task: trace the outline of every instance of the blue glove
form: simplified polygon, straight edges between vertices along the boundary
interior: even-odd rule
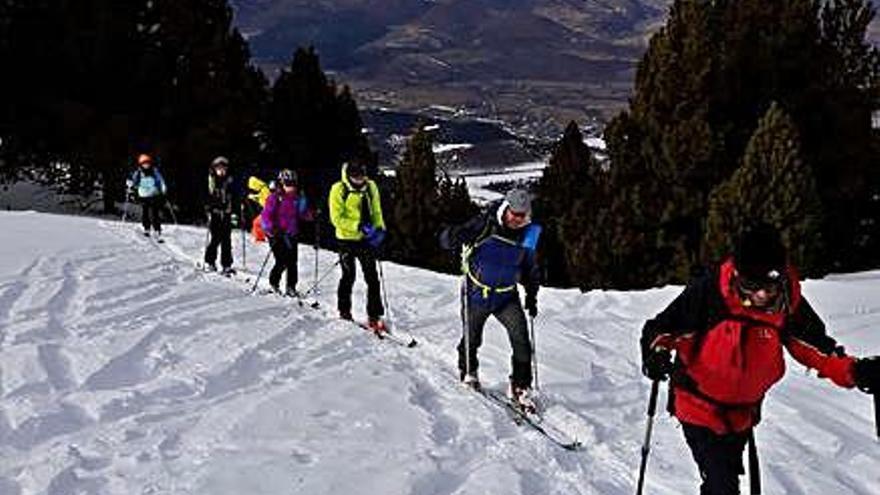
[[[360,231],[364,234],[365,238],[369,238],[374,235],[374,234],[376,230],[371,224],[367,223],[365,223],[360,227]]]
[[[369,233],[365,238],[368,244],[374,248],[377,248],[383,243],[386,236],[385,229],[371,228]]]

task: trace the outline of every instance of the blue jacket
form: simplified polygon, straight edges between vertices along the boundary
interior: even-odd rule
[[[139,168],[134,171],[127,183],[130,189],[135,189],[139,198],[149,198],[167,194],[167,190],[165,182],[159,170],[155,166],[145,170]]]
[[[449,250],[463,249],[462,268],[466,275],[469,304],[477,304],[495,309],[506,305],[513,298],[518,296],[517,283],[523,284],[527,295],[536,296],[540,282],[540,269],[536,259],[536,247],[541,227],[534,223],[520,229],[509,229],[503,225],[502,218],[506,206],[503,202],[493,203],[486,212],[476,216],[464,224],[444,229],[440,235],[440,246]]]

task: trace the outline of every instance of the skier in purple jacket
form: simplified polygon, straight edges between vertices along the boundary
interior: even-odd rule
[[[262,226],[268,238],[275,262],[269,276],[270,285],[275,292],[282,293],[279,286],[282,273],[286,270],[286,286],[285,295],[293,297],[297,296],[296,286],[298,278],[298,243],[299,225],[301,221],[313,221],[313,213],[309,210],[305,197],[300,195],[298,191],[296,174],[292,170],[284,169],[278,175],[278,189],[268,197],[261,215]]]

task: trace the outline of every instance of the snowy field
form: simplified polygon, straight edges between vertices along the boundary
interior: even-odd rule
[[[192,494],[221,495],[294,494],[385,495],[586,494],[619,495],[634,493],[649,384],[639,373],[637,338],[644,319],[664,307],[681,289],[675,287],[639,292],[542,290],[536,327],[540,385],[549,420],[576,434],[586,447],[578,453],[561,450],[530,429],[515,425],[506,413],[457,385],[454,348],[460,333],[456,278],[405,267],[385,264],[394,320],[420,340],[419,347],[408,349],[383,342],[352,325],[332,319],[332,311],[304,309],[274,296],[247,296],[242,282],[197,273],[193,268],[204,243],[204,229],[169,226],[162,248],[141,236],[137,225],[27,212],[0,212],[0,494]],[[875,437],[870,397],[820,381],[791,362],[787,378],[769,394],[763,424],[757,431],[766,494],[880,494],[880,444]],[[880,353],[880,271],[807,281],[804,291],[837,338],[856,354]],[[697,473],[675,421],[664,414],[658,418],[645,493],[659,495],[697,494]],[[488,387],[502,388],[510,365],[505,332],[492,320],[481,352],[482,376]],[[303,245],[300,255],[301,285],[311,281],[314,251]],[[336,273],[321,285],[324,308],[334,307]],[[248,245],[248,271],[256,271],[266,247]],[[363,284],[359,281],[355,289],[356,317],[363,317]],[[319,261],[322,271],[334,263],[334,254],[322,250]]]
[[[526,182],[539,180],[542,176],[544,170],[547,166],[547,162],[538,161],[497,169],[467,170],[450,174],[454,177],[464,177],[471,198],[480,205],[503,198],[504,194],[488,189],[493,183],[509,181],[517,181]]]

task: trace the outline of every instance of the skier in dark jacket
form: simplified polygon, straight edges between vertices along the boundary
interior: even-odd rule
[[[206,268],[216,272],[216,261],[218,246],[221,252],[222,274],[228,275],[234,272],[232,268],[233,260],[231,245],[231,232],[233,227],[237,226],[238,219],[234,212],[233,178],[228,173],[229,162],[225,157],[219,156],[212,161],[208,177],[208,193],[205,207],[209,225],[210,235],[210,240],[205,250],[204,259]]]
[[[531,349],[525,316],[516,284],[521,283],[525,288],[525,308],[533,318],[537,313],[537,295],[540,281],[539,270],[535,254],[541,226],[531,223],[531,202],[527,191],[516,189],[507,193],[505,199],[490,206],[486,212],[461,225],[444,229],[439,236],[443,249],[462,251],[462,269],[465,276],[462,288],[462,316],[466,329],[458,346],[460,378],[466,385],[479,388],[477,352],[482,342],[483,328],[489,316],[494,315],[506,328],[513,352],[509,396],[526,410],[534,410],[535,406],[530,394],[532,380]]]
[[[798,361],[844,388],[858,386],[868,392],[876,392],[880,386],[880,359],[853,359],[826,333],[824,324],[803,296],[795,269],[787,263],[787,255],[778,232],[765,223],[747,230],[738,243],[735,253],[710,274],[693,279],[681,294],[663,311],[644,325],[641,341],[644,375],[653,380],[664,380],[671,375],[669,409],[682,423],[684,435],[702,477],[701,495],[739,495],[739,475],[744,473],[742,458],[745,445],[752,438],[752,430],[760,420],[761,405],[766,393],[784,374],[783,346]]]
[[[160,212],[164,204],[167,188],[164,180],[160,172],[153,164],[152,158],[146,154],[140,154],[137,159],[138,168],[132,174],[126,183],[130,194],[135,196],[142,206],[142,222],[144,236],[150,236],[151,227],[158,238],[161,234],[161,225]]]

